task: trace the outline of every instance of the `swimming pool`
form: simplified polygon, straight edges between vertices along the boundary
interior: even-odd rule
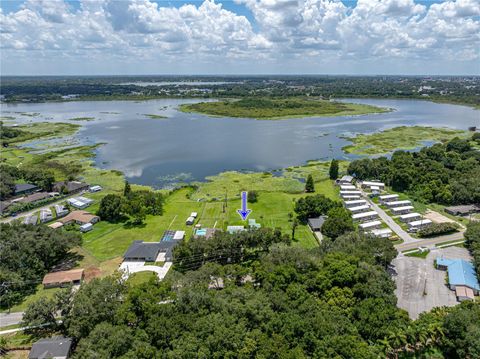
[[[196,233],[197,236],[206,236],[207,232],[207,230],[205,229],[197,229],[195,233]]]

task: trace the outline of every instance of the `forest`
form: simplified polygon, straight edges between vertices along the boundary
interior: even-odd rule
[[[463,139],[455,138],[445,143],[436,144],[430,147],[424,147],[418,152],[395,151],[391,157],[367,158],[351,162],[348,168],[348,173],[361,180],[368,179],[378,179],[391,186],[394,191],[405,192],[413,198],[426,203],[438,203],[447,205],[456,204],[471,204],[480,203],[480,152],[473,147],[479,143],[478,134],[473,134],[471,139]]]

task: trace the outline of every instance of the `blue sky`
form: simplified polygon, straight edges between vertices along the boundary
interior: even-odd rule
[[[480,74],[480,2],[476,0],[416,1],[412,0],[360,0],[356,1],[316,0],[161,1],[149,0],[31,0],[19,1],[5,0],[0,3],[0,47],[1,73],[5,75],[64,74],[263,74],[273,73],[344,74]]]

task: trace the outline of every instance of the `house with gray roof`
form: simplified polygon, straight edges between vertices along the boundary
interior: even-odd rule
[[[30,359],[45,359],[50,358],[61,359],[65,359],[69,358],[72,346],[72,339],[63,337],[55,337],[51,338],[45,338],[41,339],[34,343],[28,357]]]
[[[137,240],[133,242],[124,255],[124,261],[136,261],[155,262],[160,254],[163,253],[164,255],[162,261],[173,261],[173,249],[177,244],[180,241],[172,239],[173,240],[164,240],[157,242],[144,242],[140,240]]]
[[[35,185],[26,183],[24,184],[16,184],[15,186],[14,195],[16,196],[28,194],[32,193],[38,190],[39,188]]]

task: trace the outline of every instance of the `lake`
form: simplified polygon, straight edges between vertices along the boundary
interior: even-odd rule
[[[33,121],[66,121],[78,117],[94,117],[95,121],[70,121],[84,126],[75,137],[75,142],[83,144],[107,143],[96,151],[96,163],[99,168],[117,169],[124,172],[129,181],[133,183],[149,185],[159,188],[181,182],[200,181],[211,175],[230,170],[266,171],[302,164],[311,159],[329,160],[333,156],[339,159],[352,159],[353,155],[345,155],[341,149],[350,142],[339,137],[362,133],[369,133],[403,125],[447,126],[453,128],[465,129],[469,126],[480,126],[480,112],[468,107],[413,100],[351,99],[347,101],[394,108],[393,112],[360,116],[327,117],[284,120],[275,121],[232,118],[213,118],[198,114],[182,113],[175,108],[180,104],[197,100],[160,99],[140,102],[128,101],[97,101],[26,104],[1,104],[2,116],[14,116],[17,123]],[[165,119],[151,119],[144,114],[155,114],[169,117]]]

